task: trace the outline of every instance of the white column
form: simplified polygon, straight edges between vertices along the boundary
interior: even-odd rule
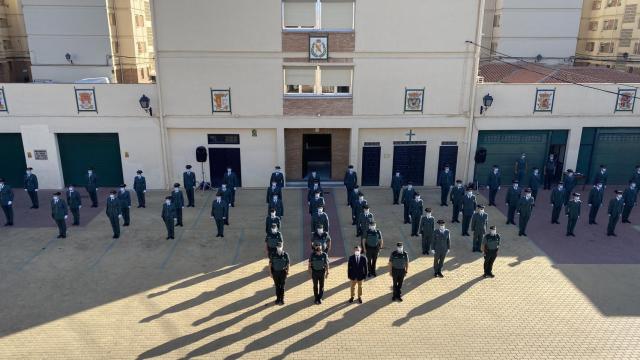
[[[471,142],[464,145],[466,152],[461,158],[460,153],[458,158],[467,163],[463,164],[462,168],[467,170],[466,177],[462,180],[466,183],[472,182],[475,170],[475,153],[477,149],[478,134],[479,132],[475,126],[470,129],[471,133]]]
[[[582,128],[580,127],[570,128],[567,142],[566,151],[563,171],[566,171],[566,169],[572,169],[575,171],[577,165],[578,155],[579,152],[582,133]]]
[[[284,176],[286,182],[287,174],[285,170],[286,169],[285,148],[285,135],[284,128],[278,127],[276,130],[276,145],[277,161],[277,165],[281,166]]]
[[[353,165],[356,170],[360,169],[360,166],[358,162],[359,148],[359,128],[355,127],[352,127],[350,133],[350,153],[349,162]]]
[[[64,187],[63,181],[63,177],[57,143],[55,134],[51,132],[47,125],[24,125],[20,127],[27,166],[34,168],[34,172],[38,177],[40,187],[44,189],[59,189]],[[35,160],[34,154],[34,150],[45,150],[47,153],[47,160]],[[31,154],[30,158],[27,154]]]

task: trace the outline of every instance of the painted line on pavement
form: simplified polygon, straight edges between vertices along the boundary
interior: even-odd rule
[[[48,248],[60,239],[61,238],[55,238],[51,239],[40,249],[34,254],[22,263],[16,270],[21,271],[28,265],[36,258],[46,251],[47,247]]]

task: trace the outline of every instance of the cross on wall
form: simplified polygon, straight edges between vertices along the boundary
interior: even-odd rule
[[[412,137],[416,135],[412,130],[411,128],[410,131],[408,133],[404,134],[409,137],[409,141],[412,141]]]

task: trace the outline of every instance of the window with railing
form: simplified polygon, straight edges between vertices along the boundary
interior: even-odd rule
[[[599,52],[602,53],[613,53],[615,45],[615,43],[613,42],[601,42],[599,46]]]
[[[608,20],[604,20],[603,23],[603,30],[617,30],[618,26],[618,19],[610,19]]]
[[[333,66],[328,66],[324,67],[318,66],[306,66],[302,67],[284,67],[284,94],[289,95],[346,96],[351,95],[353,70],[351,67]]]

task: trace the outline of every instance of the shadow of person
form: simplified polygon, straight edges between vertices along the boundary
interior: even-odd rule
[[[195,277],[188,279],[177,284],[171,286],[164,290],[153,293],[148,294],[146,298],[152,298],[163,295],[172,291],[183,289],[206,281],[211,280],[217,277],[225,275],[237,269],[242,265],[238,264],[235,264],[225,268],[205,273]]]

